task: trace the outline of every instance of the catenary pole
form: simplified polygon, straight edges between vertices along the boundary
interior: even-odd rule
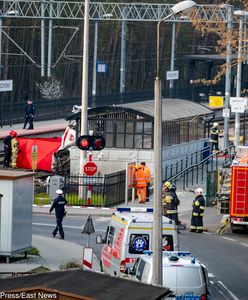
[[[225,85],[225,96],[224,109],[225,107],[224,116],[224,146],[225,150],[227,148],[229,143],[228,139],[229,135],[228,131],[229,129],[229,112],[230,114],[229,107],[230,100],[231,86],[231,63],[232,61],[231,56],[232,52],[231,41],[231,34],[233,27],[233,6],[231,5],[227,5],[227,37],[228,35],[226,50],[226,64]]]

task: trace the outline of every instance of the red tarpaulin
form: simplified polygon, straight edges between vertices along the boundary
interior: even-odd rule
[[[61,143],[61,138],[53,137],[51,138],[17,138],[17,139],[19,143],[19,152],[17,162],[17,168],[18,168],[32,169],[32,148],[33,146],[37,146],[38,159],[37,160],[37,170],[39,170],[52,171],[51,167],[52,161],[52,157],[53,153],[57,151]]]

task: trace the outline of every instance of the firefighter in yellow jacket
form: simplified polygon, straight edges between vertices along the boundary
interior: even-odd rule
[[[12,168],[16,168],[17,159],[18,155],[18,144],[19,144],[16,138],[17,134],[14,130],[12,134],[13,137],[11,141],[11,145],[12,157]]]
[[[194,232],[201,233],[203,232],[203,216],[205,208],[205,200],[203,196],[203,192],[202,188],[197,188],[195,191],[195,198],[192,204],[193,210],[192,208],[192,212],[191,225],[190,232]]]
[[[174,221],[177,225],[177,211],[178,199],[176,195],[175,191],[172,187],[170,182],[166,181],[163,187],[162,198],[163,211],[163,215],[169,218]]]

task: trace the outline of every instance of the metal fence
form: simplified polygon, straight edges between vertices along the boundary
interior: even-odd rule
[[[102,176],[81,176],[77,175],[73,176],[65,176],[64,189],[65,195],[69,205],[84,206],[92,206],[109,207],[117,205],[124,203],[125,199],[125,176],[126,171],[124,170],[122,171]]]
[[[183,190],[193,188],[198,185],[207,183],[209,176],[211,177],[214,171],[221,170],[222,167],[226,167],[230,166],[233,159],[235,155],[235,146],[230,146],[229,148],[225,149],[224,153],[221,151],[212,154],[208,156],[199,162],[191,165],[181,171],[170,177],[168,177],[162,182],[169,181],[176,184],[178,188]],[[211,201],[214,194],[216,195],[216,191],[213,193],[212,188],[206,191],[206,197],[207,205]],[[205,186],[208,187],[208,185]]]
[[[67,116],[71,113],[73,105],[81,105],[81,97],[74,97],[72,98],[48,99],[33,99],[36,106],[35,120],[48,120],[68,117]],[[108,95],[97,95],[93,100],[91,95],[89,95],[88,102],[89,107],[128,103],[154,99],[154,91],[146,91],[143,92],[112,93]],[[6,125],[10,125],[24,122],[24,101],[14,101],[10,93],[5,94],[0,96],[0,122],[1,126]],[[170,96],[168,89],[162,90],[163,97],[167,98],[168,97],[185,99],[197,102],[208,101],[209,94],[211,94],[221,93],[224,95],[224,86],[214,86],[215,91],[207,86],[196,86],[192,87],[173,89],[173,92]]]
[[[162,171],[162,177],[165,182],[167,178],[171,178],[172,177],[191,166],[199,163],[203,160],[211,155],[210,146],[211,145],[208,145],[199,151],[192,152],[186,155],[182,158],[171,164],[166,165],[164,169]]]

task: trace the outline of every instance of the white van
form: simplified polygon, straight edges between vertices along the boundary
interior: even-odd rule
[[[163,278],[162,285],[170,289],[173,293],[169,299],[186,299],[193,299],[206,300],[210,299],[210,285],[206,266],[192,256],[190,252],[176,251],[163,251]],[[131,272],[131,276],[128,278],[147,284],[152,284],[153,257],[152,252],[148,254],[141,255],[137,260]]]
[[[102,270],[106,273],[119,276],[128,268],[132,268],[137,258],[147,250],[152,250],[153,217],[153,208],[135,207],[119,207],[113,215],[107,228],[106,234],[104,240],[99,234],[96,241],[98,244],[103,243],[104,245],[102,250],[101,259]],[[164,250],[179,250],[177,229],[174,221],[170,220],[169,218],[163,217],[163,225],[162,229]]]

